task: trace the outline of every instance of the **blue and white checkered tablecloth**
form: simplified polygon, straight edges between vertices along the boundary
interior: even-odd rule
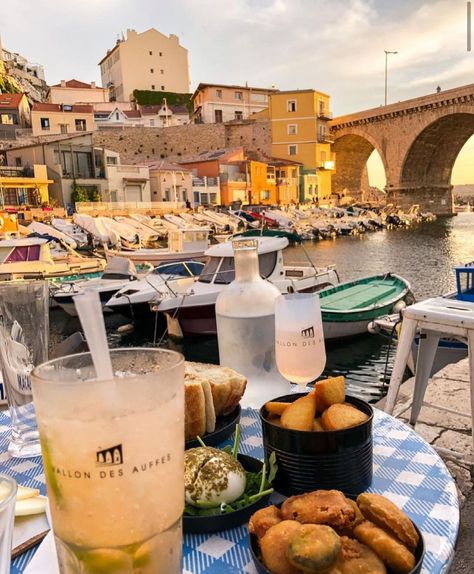
[[[423,533],[427,549],[422,574],[444,574],[448,570],[453,554],[459,526],[459,506],[455,484],[446,467],[436,452],[417,434],[401,422],[380,411],[375,411],[374,430],[374,479],[370,490],[387,496],[411,517]],[[248,545],[246,525],[217,534],[185,535],[183,549],[183,574],[233,574],[242,573],[255,574],[256,570],[252,562]],[[7,413],[0,413],[0,471],[14,476],[19,484],[39,488],[45,495],[45,479],[41,457],[21,460],[10,458],[6,451],[9,439],[9,418]],[[242,413],[241,423],[242,431],[241,452],[262,459],[263,455],[261,428],[257,412],[247,409]],[[11,574],[21,574],[34,553],[34,548],[13,561]]]

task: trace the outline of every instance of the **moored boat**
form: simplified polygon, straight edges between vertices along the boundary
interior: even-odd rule
[[[92,290],[98,293],[104,311],[111,311],[105,307],[106,303],[114,294],[132,281],[136,281],[138,276],[137,271],[133,263],[126,259],[115,257],[107,264],[101,277],[84,279],[77,281],[63,281],[58,289],[54,290],[51,295],[56,304],[71,316],[78,316],[74,302],[73,297],[81,293],[86,289]]]
[[[50,247],[51,238],[27,236],[23,238],[16,238],[0,240],[0,280],[37,279],[46,279],[50,280],[61,279],[72,276],[79,276],[103,271],[106,261],[96,257],[83,257],[69,248],[53,256]]]
[[[320,292],[320,299],[325,339],[329,340],[353,336],[367,332],[368,324],[376,318],[392,313],[397,304],[403,305],[412,297],[410,284],[400,276],[389,273],[367,277],[339,284],[334,287],[327,288]]]
[[[218,294],[234,279],[234,256],[232,242],[226,242],[213,246],[206,251],[205,255],[209,258],[201,274],[192,285],[175,285],[173,289],[156,296],[155,301],[151,303],[151,309],[163,316],[173,317],[175,326],[178,322],[182,334],[195,336],[206,335],[215,335],[217,331],[216,326],[215,305]],[[313,265],[283,265],[283,251],[288,245],[288,239],[277,237],[258,237],[259,266],[261,275],[276,286],[282,293],[293,292],[316,292],[326,287],[335,285],[340,281],[334,266],[319,268]]]
[[[183,261],[189,259],[203,258],[205,250],[209,247],[209,230],[202,228],[188,228],[186,229],[176,229],[168,231],[168,247],[152,249],[140,248],[132,250],[112,250],[106,249],[105,253],[108,260],[112,257],[117,256],[126,258],[136,263],[149,263],[155,266],[163,262]]]

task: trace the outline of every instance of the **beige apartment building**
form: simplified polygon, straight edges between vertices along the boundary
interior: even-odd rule
[[[244,120],[249,118],[252,114],[263,111],[268,108],[270,94],[278,92],[276,89],[259,88],[244,86],[200,83],[192,96],[195,123],[220,123],[235,120]]]
[[[43,103],[35,103],[31,111],[31,120],[32,132],[34,136],[46,135],[73,134],[80,132],[87,132],[95,130],[93,107],[92,105],[79,105]]]
[[[49,90],[47,99],[49,103],[58,104],[67,104],[71,105],[79,103],[93,104],[98,103],[109,102],[109,94],[108,89],[96,86],[95,82],[87,83],[73,79],[67,81],[63,80],[58,84],[51,86]]]
[[[178,36],[172,34],[168,37],[155,29],[151,28],[144,32],[138,33],[134,30],[128,29],[126,38],[117,41],[116,45],[109,51],[99,63],[101,72],[102,85],[109,90],[110,98],[118,101],[131,100],[135,89],[141,90],[162,91],[180,93],[189,93],[190,88],[188,58],[188,50],[180,45]]]

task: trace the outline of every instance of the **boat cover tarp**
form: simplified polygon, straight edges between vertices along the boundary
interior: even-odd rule
[[[107,229],[102,222],[100,217],[94,218],[86,214],[81,214],[75,213],[73,216],[74,223],[89,233],[93,235],[96,239],[102,243],[109,243],[112,245],[116,245],[120,244],[120,237],[117,233]]]
[[[60,240],[64,243],[68,245],[73,249],[77,249],[77,243],[69,236],[65,234],[51,226],[37,221],[33,221],[27,228],[30,233],[37,233],[41,235],[48,235]]]
[[[137,272],[134,263],[128,259],[123,257],[115,256],[110,259],[107,264],[102,277],[107,276],[113,275],[119,277],[125,277],[136,276]]]

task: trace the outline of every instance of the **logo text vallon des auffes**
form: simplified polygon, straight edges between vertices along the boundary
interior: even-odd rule
[[[124,458],[124,451],[122,443],[114,446],[97,450],[95,463],[96,469],[88,470],[71,469],[54,465],[51,466],[52,472],[57,475],[67,478],[74,479],[104,479],[109,478],[113,479],[145,472],[161,467],[171,461],[171,455],[169,452],[144,462],[137,464],[126,466]]]

